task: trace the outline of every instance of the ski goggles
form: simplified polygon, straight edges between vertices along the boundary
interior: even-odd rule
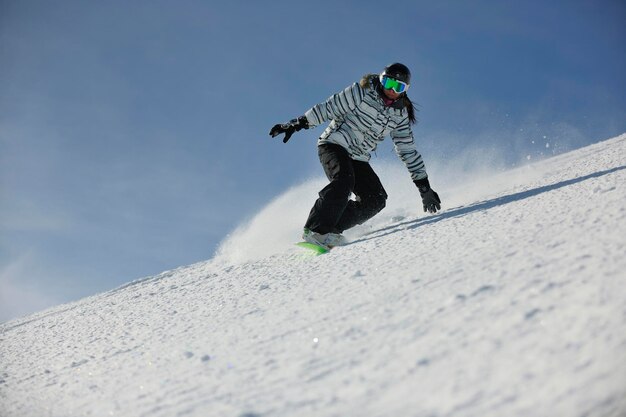
[[[397,93],[403,93],[409,88],[409,84],[395,79],[390,77],[386,75],[380,75],[380,81],[384,89],[393,89]]]

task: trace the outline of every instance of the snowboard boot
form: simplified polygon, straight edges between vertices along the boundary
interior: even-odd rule
[[[346,244],[346,240],[344,236],[338,233],[334,233],[320,234],[306,228],[305,227],[302,237],[304,241],[317,245],[329,250],[336,246],[340,246]]]

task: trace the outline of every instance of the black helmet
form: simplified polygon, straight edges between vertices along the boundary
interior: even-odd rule
[[[383,72],[381,73],[381,77],[385,75],[400,81],[410,84],[411,74],[409,69],[404,65],[400,63],[394,63],[384,68]]]

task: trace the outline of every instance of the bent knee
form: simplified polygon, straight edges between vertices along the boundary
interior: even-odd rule
[[[379,212],[380,211],[386,207],[386,205],[387,195],[380,195],[375,199],[376,203],[376,208]]]
[[[376,195],[372,195],[362,199],[362,203],[368,207],[374,212],[378,212],[385,208],[386,204],[387,196],[386,194],[378,194]]]

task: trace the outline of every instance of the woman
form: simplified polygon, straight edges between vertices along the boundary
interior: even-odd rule
[[[387,195],[378,177],[369,164],[371,153],[387,135],[391,136],[397,154],[405,164],[422,197],[424,211],[434,213],[441,209],[439,196],[431,188],[422,158],[414,144],[411,126],[416,121],[414,108],[406,93],[409,87],[411,75],[409,69],[401,63],[395,63],[386,67],[381,74],[366,74],[359,82],[332,96],[328,100],[313,107],[303,115],[286,123],[275,125],[270,132],[272,138],[284,132],[283,142],[287,142],[294,132],[316,126],[327,121],[331,122],[318,140],[319,158],[330,183],[319,192],[319,197],[311,210],[304,228],[303,240],[328,248],[345,243],[342,232],[371,218],[385,207]],[[353,192],[356,198],[350,199]]]

